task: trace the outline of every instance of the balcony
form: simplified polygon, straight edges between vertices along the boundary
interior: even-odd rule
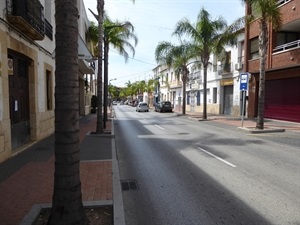
[[[7,18],[8,22],[25,34],[27,36],[33,40],[43,40],[45,35],[45,25],[44,12],[44,8],[38,0],[6,0]]]
[[[278,0],[277,5],[280,6],[281,6],[286,3],[292,1],[290,0]]]
[[[273,53],[281,52],[282,51],[291,50],[296,48],[300,48],[300,40],[296,40],[296,41],[291,42],[278,46],[273,49]]]
[[[227,75],[233,72],[233,63],[223,63],[225,64],[221,64],[217,66],[218,75]]]

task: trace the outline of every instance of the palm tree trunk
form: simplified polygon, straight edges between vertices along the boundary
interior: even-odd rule
[[[104,95],[104,108],[103,112],[104,112],[103,116],[104,116],[103,122],[103,126],[104,130],[106,128],[107,114],[108,90],[108,58],[109,44],[106,38],[108,37],[104,37],[104,91],[103,97]]]
[[[183,101],[182,110],[182,114],[185,115],[186,113],[186,81],[184,81],[183,84]]]
[[[96,133],[103,133],[103,123],[102,108],[103,110],[102,103],[102,83],[103,85],[102,78],[102,63],[103,55],[102,57],[103,52],[102,48],[103,44],[103,24],[104,4],[104,0],[97,0],[98,21],[98,48],[98,65],[97,84],[97,120]]]
[[[55,16],[56,22],[56,48],[55,95],[55,164],[53,200],[50,218],[48,220],[48,225],[68,225],[75,224],[84,225],[88,223],[83,209],[81,189],[80,174],[79,168],[80,164],[79,137],[79,101],[78,97],[79,89],[78,66],[78,15],[77,2],[73,0],[55,0],[55,6],[56,12]]]
[[[204,65],[203,83],[203,113],[202,117],[204,121],[205,120],[207,119],[207,66]]]
[[[259,41],[260,61],[260,73],[259,84],[258,103],[258,111],[256,127],[258,129],[264,129],[264,115],[265,95],[265,76],[266,60],[266,56],[268,40],[268,32],[267,23],[262,21],[261,24],[261,32],[259,37]]]

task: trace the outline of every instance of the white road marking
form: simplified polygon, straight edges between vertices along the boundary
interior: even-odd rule
[[[236,166],[233,164],[215,155],[199,147],[197,147],[198,149],[206,153],[206,154],[210,155],[224,163],[230,166],[235,168]]]
[[[162,130],[166,130],[160,126],[156,124],[155,125],[155,126]]]

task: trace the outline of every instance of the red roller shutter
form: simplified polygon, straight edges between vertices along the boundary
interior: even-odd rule
[[[265,117],[268,118],[283,120],[298,122],[300,122],[300,76],[295,78],[282,79],[274,80],[267,80],[266,83],[265,108]]]

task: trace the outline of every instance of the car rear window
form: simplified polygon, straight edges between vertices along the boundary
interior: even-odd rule
[[[147,106],[147,103],[140,103],[140,106]]]
[[[169,102],[165,102],[164,105],[169,106],[171,106],[171,103]]]

